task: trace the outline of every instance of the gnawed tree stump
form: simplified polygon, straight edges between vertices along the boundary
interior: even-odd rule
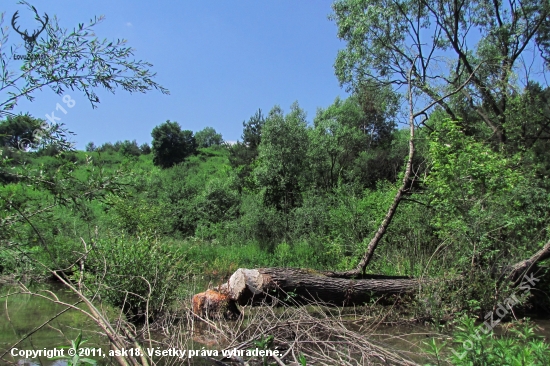
[[[244,305],[253,305],[261,303],[271,303],[291,298],[295,301],[317,301],[342,306],[365,303],[374,296],[378,297],[387,294],[399,294],[411,292],[418,288],[420,281],[402,277],[374,276],[378,278],[354,279],[331,277],[321,272],[308,270],[284,268],[260,268],[258,269],[238,269],[225,284],[216,289],[195,295],[193,299],[193,310],[197,315],[219,314],[219,311],[213,311],[212,306],[216,309],[236,309],[235,304]]]
[[[234,319],[240,316],[240,312],[233,300],[226,294],[211,290],[206,290],[208,291],[194,295],[192,301],[193,313],[203,318],[219,319],[221,318],[230,319]]]

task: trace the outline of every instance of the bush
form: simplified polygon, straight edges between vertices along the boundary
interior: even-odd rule
[[[112,144],[113,143],[107,142],[95,150],[99,152],[104,152],[108,153],[117,152],[118,150],[119,149]]]
[[[222,135],[216,132],[214,128],[211,127],[207,127],[202,130],[197,132],[195,135],[198,147],[203,148],[209,147],[217,145],[222,145],[223,143]]]
[[[168,306],[176,300],[179,286],[189,270],[185,255],[182,249],[162,243],[158,237],[141,232],[137,237],[131,237],[124,234],[104,240],[98,242],[94,251],[90,253],[87,264],[90,271],[85,279],[88,288],[94,291],[99,291],[100,296],[114,306],[122,308],[133,321],[143,321],[148,311],[149,317],[155,317],[166,311]]]
[[[464,318],[453,335],[454,350],[449,359],[452,364],[458,366],[466,365],[495,366],[508,365],[512,366],[535,365],[548,365],[550,358],[550,349],[548,344],[544,343],[543,338],[535,335],[534,330],[535,326],[528,321],[511,323],[506,334],[501,337],[496,336],[492,330],[487,332],[484,325],[476,326],[474,318]],[[435,354],[432,345],[430,353]]]
[[[90,142],[86,145],[85,150],[87,152],[92,152],[97,150],[97,148],[93,142]]]
[[[118,196],[111,195],[106,198],[104,202],[108,204],[111,215],[110,221],[116,224],[118,228],[128,233],[133,234],[140,232],[148,232],[165,233],[170,230],[165,218],[166,208],[164,204],[141,198],[128,198],[124,199]]]
[[[131,141],[127,140],[124,140],[120,145],[119,151],[125,156],[136,157],[141,155],[141,150],[138,146],[136,140]]]
[[[141,154],[146,155],[150,154],[152,150],[151,151],[151,147],[147,143],[143,143],[139,148],[141,152]]]

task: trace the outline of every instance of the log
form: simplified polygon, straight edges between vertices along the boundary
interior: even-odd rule
[[[542,248],[529,258],[514,264],[508,272],[508,280],[514,281],[513,286],[517,286],[524,276],[532,272],[536,269],[536,265],[541,261],[550,258],[550,240]]]
[[[396,294],[409,292],[417,288],[419,284],[418,280],[398,278],[394,279],[351,279],[327,277],[324,273],[310,270],[283,268],[261,268],[257,269],[238,269],[231,277],[228,282],[218,289],[223,293],[227,293],[231,299],[242,305],[284,298],[290,295],[296,299],[304,299],[325,302],[340,306],[364,303],[372,297],[387,294]]]
[[[403,277],[376,276],[382,278],[352,279],[331,277],[324,273],[310,270],[283,268],[269,268],[247,269],[241,268],[234,272],[228,281],[214,290],[210,290],[193,296],[193,311],[197,314],[203,316],[207,314],[219,314],[221,309],[224,314],[230,309],[236,309],[235,304],[243,305],[253,305],[261,303],[271,303],[288,299],[299,302],[318,301],[339,306],[346,306],[365,303],[374,296],[409,293],[417,289],[421,282],[417,280]]]

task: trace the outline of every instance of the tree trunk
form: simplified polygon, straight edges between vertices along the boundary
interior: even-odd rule
[[[507,279],[514,282],[514,286],[517,286],[524,276],[530,274],[536,267],[537,263],[550,257],[550,241],[532,256],[528,259],[519,262],[515,264],[511,267],[511,270],[507,271],[508,273]]]
[[[330,272],[325,273],[308,270],[285,268],[259,268],[257,269],[238,269],[226,283],[213,291],[211,290],[195,295],[193,299],[193,306],[195,314],[203,316],[207,313],[216,318],[225,317],[232,317],[239,314],[228,314],[227,309],[237,309],[233,304],[246,305],[251,305],[263,303],[271,303],[275,301],[288,300],[300,302],[309,301],[318,301],[339,306],[346,306],[356,304],[362,304],[372,298],[387,294],[400,294],[412,292],[422,283],[418,280],[400,276],[395,277],[385,276],[371,276],[365,279],[354,279],[329,277]],[[218,314],[212,312],[213,303],[215,308],[225,310]],[[203,309],[203,304],[208,304],[209,309]]]

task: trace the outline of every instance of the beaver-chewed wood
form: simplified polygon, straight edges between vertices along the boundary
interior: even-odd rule
[[[240,315],[240,312],[233,300],[226,294],[211,290],[207,290],[207,291],[194,295],[192,301],[193,313],[203,318],[218,319],[222,318],[229,319],[234,319]]]
[[[362,303],[369,300],[372,296],[378,296],[386,294],[395,294],[411,292],[419,286],[419,280],[403,278],[365,279],[350,279],[327,276],[323,273],[309,270],[285,268],[259,268],[257,269],[238,269],[231,277],[228,282],[221,286],[218,290],[229,295],[231,299],[242,305],[287,298],[289,294],[297,300],[301,299],[314,300],[339,305],[348,305]]]
[[[238,315],[236,304],[243,305],[256,305],[260,303],[270,303],[287,299],[291,299],[298,302],[303,301],[318,301],[339,306],[345,306],[364,303],[374,296],[378,297],[385,294],[397,294],[413,292],[421,284],[418,280],[400,277],[395,278],[380,276],[384,278],[351,279],[334,277],[321,272],[300,269],[282,268],[269,268],[247,269],[241,268],[234,272],[227,282],[215,289],[195,295],[193,299],[193,311],[200,316],[211,316],[220,317],[220,313],[228,318],[228,311],[235,310],[233,317]]]

